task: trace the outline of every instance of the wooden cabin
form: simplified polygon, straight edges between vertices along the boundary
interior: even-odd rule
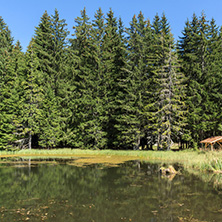
[[[207,138],[207,139],[200,141],[200,143],[205,144],[205,149],[207,149],[210,145],[210,147],[213,152],[214,146],[214,144],[218,144],[221,149],[222,147],[222,136],[217,136],[215,137]]]

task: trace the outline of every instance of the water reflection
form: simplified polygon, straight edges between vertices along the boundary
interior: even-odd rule
[[[5,222],[14,221],[47,221],[60,222],[65,221],[69,222],[74,221],[79,222],[88,221],[103,222],[134,221],[138,222],[177,221],[221,221],[222,215],[222,197],[220,193],[216,192],[212,188],[208,183],[203,183],[198,177],[187,174],[177,175],[173,178],[163,177],[158,173],[159,165],[155,164],[149,164],[137,161],[127,162],[116,167],[104,167],[100,164],[89,165],[84,168],[70,165],[73,160],[69,159],[57,160],[59,159],[46,160],[40,164],[35,160],[28,160],[27,163],[18,159],[14,166],[9,162],[5,161],[1,163],[0,172],[1,179],[0,188],[0,220]]]

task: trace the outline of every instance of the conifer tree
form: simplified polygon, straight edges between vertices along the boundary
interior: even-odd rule
[[[180,134],[182,134],[185,121],[184,119],[185,107],[183,102],[184,96],[184,88],[183,84],[184,79],[183,75],[179,72],[178,67],[179,66],[177,58],[175,51],[174,41],[172,35],[170,31],[170,27],[166,18],[164,13],[160,20],[157,15],[154,20],[153,26],[155,46],[155,58],[154,63],[157,87],[154,93],[154,97],[156,101],[152,104],[156,109],[153,113],[154,124],[154,128],[156,129],[158,149],[165,149],[169,150],[173,143],[173,139],[178,141]]]
[[[208,75],[206,79],[205,87],[208,92],[207,95],[207,100],[210,101],[204,109],[209,111],[210,116],[207,128],[209,133],[213,136],[219,135],[218,128],[221,132],[220,128],[222,119],[221,113],[222,91],[220,86],[221,84],[221,79],[222,69],[221,65],[222,61],[222,49],[221,51],[222,43],[222,39],[221,32],[220,28],[216,25],[216,22],[213,18],[210,22],[209,27],[209,31],[208,52],[209,54],[207,63],[209,67],[208,70]]]
[[[74,38],[70,40],[71,42],[71,53],[73,54],[76,61],[76,69],[71,83],[75,89],[75,93],[72,104],[73,108],[72,116],[71,121],[73,136],[73,146],[78,147],[84,147],[91,146],[90,141],[93,145],[93,140],[89,131],[91,127],[92,114],[91,116],[93,98],[92,97],[92,70],[94,65],[92,59],[91,53],[92,48],[90,32],[92,26],[86,13],[85,7],[81,13],[81,17],[77,17],[75,20],[76,24],[74,27]]]
[[[191,23],[188,19],[185,25],[184,31],[183,32],[183,36],[179,42],[179,58],[181,59],[182,63],[182,72],[186,75],[187,93],[187,104],[189,112],[188,115],[188,129],[189,131],[190,129],[192,138],[197,135],[197,131],[196,129],[192,130],[190,127],[192,123],[194,127],[198,126],[197,122],[199,122],[200,117],[200,113],[201,95],[200,97],[201,87],[197,81],[198,77],[198,76],[196,72],[198,65],[197,61],[198,53],[198,44],[196,44],[195,38],[198,36],[199,24],[197,16],[194,13],[193,18]]]
[[[107,14],[105,26],[105,33],[102,42],[102,48],[103,56],[102,54],[104,79],[103,80],[105,84],[105,90],[104,97],[106,122],[105,123],[105,129],[107,133],[108,140],[107,147],[117,148],[121,147],[123,148],[127,148],[129,143],[123,133],[124,133],[123,126],[125,128],[127,127],[126,120],[124,120],[125,106],[127,94],[127,88],[128,74],[126,70],[127,61],[126,58],[126,48],[125,41],[123,35],[123,30],[122,23],[117,21],[112,10],[110,10]]]
[[[11,51],[12,51],[13,45],[13,39],[11,35],[11,32],[8,27],[4,21],[2,17],[0,17],[0,90],[4,84],[4,78],[7,74],[7,71],[6,66],[7,60]],[[2,98],[0,92],[0,99]]]
[[[104,78],[105,74],[103,71],[102,46],[102,42],[105,32],[104,15],[100,7],[96,12],[95,17],[92,23],[92,28],[90,31],[90,35],[92,39],[91,43],[91,47],[92,69],[91,79],[92,101],[93,101],[91,110],[92,110],[91,117],[92,115],[91,126],[88,132],[92,135],[93,139],[93,147],[102,149],[106,148],[107,144],[107,134],[105,131],[104,123],[106,119],[105,111],[104,107],[105,107],[104,99],[103,98],[106,92]]]
[[[65,46],[65,41],[68,34],[66,27],[65,21],[59,19],[59,15],[57,10],[55,10],[55,16],[50,17],[46,11],[42,17],[39,25],[36,29],[34,38],[33,47],[34,52],[39,60],[38,66],[38,71],[42,72],[44,83],[44,103],[42,104],[43,110],[43,114],[41,124],[39,136],[39,144],[44,147],[53,147],[58,146],[62,137],[62,129],[64,120],[61,114],[59,92],[59,80],[60,76],[63,71],[64,55],[63,57]]]
[[[7,59],[9,54],[12,50],[13,46],[13,39],[11,35],[11,32],[8,27],[4,21],[2,17],[0,17],[0,68],[1,80],[3,80],[3,77],[5,74],[6,57]],[[1,82],[2,84],[2,81]]]
[[[29,45],[25,56],[26,60],[26,74],[24,86],[24,98],[25,106],[24,104],[25,112],[23,115],[23,123],[25,130],[26,135],[26,140],[24,145],[30,149],[32,148],[33,140],[33,136],[34,136],[38,137],[41,131],[40,127],[43,114],[44,92],[44,81],[43,72],[39,70],[38,71],[39,63],[40,62],[34,51],[33,46],[34,39],[32,39]],[[38,147],[38,140],[36,139],[36,144]]]
[[[52,66],[53,60],[53,52],[54,46],[52,37],[53,37],[52,23],[50,17],[46,11],[42,17],[40,21],[39,26],[36,28],[33,43],[33,51],[36,55],[38,60],[38,71],[42,73],[43,78],[44,82],[43,92],[44,96],[44,102],[42,105],[43,110],[40,122],[40,131],[38,136],[39,138],[39,145],[45,147],[51,146],[55,146],[54,141],[54,135],[57,135],[57,133],[50,130],[54,128],[54,124],[57,120],[56,115],[52,115],[56,112],[55,108],[56,100],[53,89],[54,83],[54,71]]]
[[[141,143],[144,147],[146,144],[149,135],[149,142],[151,146],[151,138],[149,134],[150,130],[147,130],[147,120],[145,110],[145,106],[147,105],[148,101],[147,89],[150,76],[149,77],[150,72],[148,64],[149,62],[149,57],[151,53],[152,37],[150,22],[145,20],[141,11],[136,19],[135,15],[130,23],[130,27],[127,31],[129,36],[128,39],[128,45],[129,65],[130,73],[129,78],[128,89],[129,97],[127,102],[128,106],[126,111],[128,120],[126,121],[131,125],[125,129],[127,129],[126,136],[127,134],[132,141],[130,143],[134,144],[134,148],[138,148]]]
[[[1,108],[0,117],[0,145],[1,149],[6,149],[6,147],[10,142],[15,140],[14,135],[12,135],[14,128],[12,125],[12,121],[14,118],[12,117],[12,113],[8,114],[7,112],[9,107],[7,103],[9,98],[10,101],[11,93],[7,92],[6,85],[10,78],[8,69],[9,67],[10,53],[12,52],[13,46],[13,39],[11,35],[11,33],[7,26],[2,17],[0,17],[0,110]],[[15,76],[15,74],[13,71],[13,75]],[[6,97],[7,95],[8,93],[8,97]]]
[[[2,97],[0,110],[1,112],[1,135],[2,141],[1,146],[5,146],[5,148],[12,148],[20,144],[20,139],[24,138],[24,131],[22,123],[22,118],[24,105],[23,98],[23,92],[24,72],[25,68],[24,55],[21,51],[20,43],[18,41],[10,53],[7,59],[5,64],[6,72],[4,76],[4,83],[1,88],[1,97]]]

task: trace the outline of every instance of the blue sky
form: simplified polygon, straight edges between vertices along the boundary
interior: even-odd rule
[[[74,24],[74,19],[80,15],[80,10],[86,7],[87,14],[92,20],[97,9],[101,7],[104,13],[107,13],[110,7],[114,12],[116,17],[121,17],[124,23],[125,27],[128,27],[131,20],[134,14],[138,15],[141,10],[145,17],[150,19],[152,21],[157,12],[160,16],[164,12],[171,26],[172,33],[176,39],[181,35],[186,20],[192,18],[193,13],[195,13],[199,16],[203,10],[207,16],[208,21],[213,17],[216,21],[216,25],[222,25],[222,0],[40,0],[36,1],[32,0],[1,0],[0,9],[0,17],[1,15],[11,31],[15,41],[19,40],[21,42],[24,52],[28,44],[34,34],[35,27],[38,26],[41,17],[46,9],[50,15],[54,14],[55,7],[57,8],[61,18],[65,19],[68,25],[68,29],[71,33],[73,32],[72,28]]]

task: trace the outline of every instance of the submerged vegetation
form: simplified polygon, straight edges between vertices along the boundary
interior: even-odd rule
[[[24,150],[12,152],[10,151],[0,151],[0,157],[1,163],[9,163],[13,164],[16,158],[16,167],[26,167],[35,166],[39,164],[49,163],[57,166],[57,159],[64,159],[65,163],[72,166],[85,167],[89,165],[96,165],[101,166],[98,168],[111,167],[115,167],[125,162],[133,160],[133,161],[153,163],[159,165],[159,170],[163,169],[168,169],[171,165],[176,166],[177,174],[179,175],[184,174],[185,171],[195,175],[205,182],[210,183],[216,189],[222,190],[222,151],[198,151],[188,150],[177,152],[170,151],[166,152],[154,151],[129,151],[124,150],[120,151],[110,150],[92,150],[70,149],[61,149],[43,150],[33,149],[31,150]],[[161,176],[165,177],[172,181],[176,175],[176,174],[166,175]]]
[[[92,150],[70,149],[62,149],[42,150],[35,149],[31,150],[24,150],[12,152],[10,151],[4,151],[0,152],[0,158],[9,157],[30,157],[34,158],[63,157],[65,158],[70,157],[82,157],[86,158],[82,160],[82,163],[88,164],[92,163],[111,163],[116,164],[130,160],[140,160],[152,162],[156,162],[170,164],[180,164],[184,169],[189,170],[194,170],[198,172],[203,172],[222,173],[222,151],[198,151],[188,150],[177,152],[170,151],[166,152],[154,151],[136,151],[124,150],[120,151],[110,150]],[[81,162],[81,160],[78,161]]]
[[[22,161],[23,158],[18,158],[14,161],[14,165],[7,162],[1,163],[0,168],[1,179],[0,188],[0,214],[1,222],[18,221],[30,221],[34,222],[45,221],[51,222],[60,221],[73,222],[92,221],[101,222],[126,221],[130,222],[159,221],[163,222],[176,221],[190,222],[217,221],[221,221],[221,214],[222,204],[221,200],[222,194],[216,191],[210,186],[189,173],[166,176],[162,175],[158,171],[160,164],[147,163],[143,161],[130,161],[118,165],[118,167],[103,167],[99,164],[95,164],[90,166],[80,167],[73,166],[71,163],[77,161],[70,159],[59,159],[55,160],[52,158],[45,161],[30,160],[30,158],[26,158]],[[22,166],[22,162],[28,163],[26,166]]]
[[[221,101],[222,97],[221,84],[222,69],[221,65],[222,51],[222,35],[221,28],[217,26],[215,20],[207,21],[206,16],[203,12],[199,17],[194,14],[191,20],[187,20],[179,41],[175,43],[166,15],[156,15],[152,21],[145,18],[142,12],[132,17],[129,27],[125,28],[121,19],[117,19],[111,9],[105,15],[100,8],[95,13],[94,18],[89,19],[85,8],[75,20],[75,24],[70,37],[65,20],[61,19],[57,10],[50,16],[47,12],[43,14],[25,53],[24,54],[18,41],[15,45],[8,26],[0,16],[0,149],[4,150],[40,148],[55,148],[62,147],[92,149],[118,149],[132,150],[140,147],[152,150],[155,144],[158,150],[168,150],[172,148],[173,143],[179,143],[181,148],[197,148],[199,141],[211,135],[219,135],[222,130]]]

